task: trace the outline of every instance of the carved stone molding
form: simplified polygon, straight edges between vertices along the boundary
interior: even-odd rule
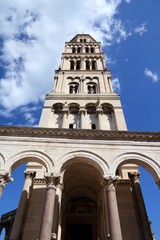
[[[47,128],[21,127],[17,127],[1,126],[0,129],[0,136],[5,136],[26,137],[40,137],[44,138],[47,137],[51,138],[55,137],[55,138],[59,137],[62,138],[66,138],[79,139],[84,139],[84,136],[86,139],[113,140],[135,141],[139,141],[141,142],[145,141],[150,142],[154,141],[155,142],[159,142],[160,140],[160,132],[143,132],[123,131],[115,131],[99,130],[79,129],[73,130],[75,129],[59,129]]]
[[[106,176],[108,177],[104,177],[104,181],[106,188],[107,191],[115,191],[115,186],[116,188],[119,178],[118,176],[111,177],[113,176]]]
[[[11,181],[12,183],[13,179],[8,171],[0,171],[0,187],[4,188],[5,187],[7,183]]]
[[[130,172],[129,175],[130,179],[135,183],[139,183],[140,172]]]
[[[46,179],[44,178],[34,178],[33,180],[33,184],[38,185],[45,185],[46,183]]]
[[[46,184],[48,189],[51,188],[56,188],[60,183],[60,178],[61,178],[58,174],[58,176],[53,173],[47,173],[44,175],[46,182]]]
[[[25,179],[33,179],[35,177],[36,173],[37,172],[31,171],[26,171],[28,170],[24,171]]]

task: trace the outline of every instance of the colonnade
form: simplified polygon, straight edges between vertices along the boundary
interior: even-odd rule
[[[102,119],[103,113],[104,115],[103,110],[101,107],[97,107],[96,109],[95,107],[95,113],[94,113],[97,117],[93,123],[95,123],[96,127],[96,129],[103,130],[116,130],[117,128],[115,121],[114,113],[113,112],[109,112],[111,113],[106,115],[108,115],[109,128],[106,128],[105,124],[108,124]],[[80,122],[79,126],[75,126],[78,128],[83,129],[88,128],[88,124],[87,126],[86,124],[88,120],[86,117],[87,113],[87,109],[85,107],[83,108],[79,108],[79,111],[77,108],[77,115],[80,115],[79,123]],[[68,128],[69,126],[69,124],[67,120],[70,113],[69,107],[64,107],[62,111],[63,116],[62,119],[62,128]]]
[[[45,175],[46,187],[46,196],[45,200],[43,216],[42,221],[39,237],[38,239],[41,240],[48,240],[52,239],[57,238],[56,233],[53,233],[52,230],[54,214],[55,199],[57,188],[61,185],[60,182],[60,176],[56,176],[52,173],[48,173]],[[117,178],[106,177],[104,180],[105,187],[108,201],[109,217],[112,240],[121,240],[122,238],[120,226],[116,196],[115,190],[115,186],[117,179]],[[15,240],[19,239],[21,231],[22,223],[24,219],[25,209],[26,209],[27,199],[29,198],[29,194],[30,188],[32,184],[33,179],[35,176],[35,172],[28,171],[26,172],[25,173],[25,181],[21,197],[17,211],[15,220],[13,226],[12,231],[10,236],[10,240]],[[5,180],[8,175],[6,173]],[[61,239],[59,235],[58,239]],[[7,179],[10,180],[10,178]]]
[[[61,183],[61,177],[57,176],[52,173],[48,173],[43,177],[45,177],[46,187],[46,195],[43,214],[42,220],[39,237],[39,240],[61,239],[61,233],[58,237],[56,234],[56,231],[52,233],[53,225],[58,226],[58,223],[53,223],[54,215],[56,211],[54,210],[55,206],[55,202],[56,192],[59,186],[62,192]],[[119,179],[118,177],[105,176],[103,180],[103,189],[106,194],[107,202],[108,216],[106,222],[109,221],[109,229],[110,233],[106,232],[107,236],[111,236],[111,240],[123,240],[122,235],[119,216],[117,201],[116,192],[116,186]],[[140,234],[143,239],[152,239],[152,234],[149,225],[141,191],[139,181],[139,175],[138,171],[133,173],[130,173],[131,185],[137,210],[138,217],[140,226],[139,227]],[[9,240],[16,240],[19,238],[24,217],[27,201],[29,197],[31,185],[35,176],[35,172],[29,171],[25,171],[25,181],[20,201],[19,206],[17,210],[16,216]],[[0,184],[1,195],[5,184],[9,181],[12,181],[12,179],[8,172],[4,172],[0,174],[0,180],[1,186]]]

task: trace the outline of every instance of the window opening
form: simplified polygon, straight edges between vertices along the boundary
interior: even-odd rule
[[[96,124],[91,124],[91,129],[96,129]]]
[[[76,61],[76,70],[80,70],[81,61]]]
[[[88,88],[88,94],[95,94],[96,92],[96,85],[90,85],[92,84],[88,85],[87,90]]]
[[[73,129],[73,124],[69,124],[69,129]]]
[[[74,70],[74,61],[70,61],[70,70]]]
[[[90,70],[90,62],[88,61],[86,61],[86,70]]]
[[[95,51],[94,47],[91,47],[91,53],[94,53]]]
[[[75,47],[72,48],[72,53],[75,53],[76,51]]]
[[[96,70],[96,61],[92,61],[92,70]]]
[[[74,83],[70,85],[69,88],[69,92],[70,94],[74,94],[78,93],[78,86],[80,86],[76,83]]]
[[[89,53],[89,48],[87,46],[85,50],[86,50],[86,53]]]
[[[86,42],[86,39],[84,39],[84,42]]]
[[[81,47],[78,47],[77,49],[77,53],[80,53],[81,51]]]

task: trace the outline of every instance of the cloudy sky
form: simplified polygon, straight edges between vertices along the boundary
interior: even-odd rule
[[[79,1],[73,0],[25,0],[21,1],[17,0],[0,0],[0,125],[14,125],[37,126],[38,123],[45,94],[51,91],[53,84],[53,78],[54,70],[59,67],[61,54],[64,48],[64,42],[70,40],[78,33],[89,33],[98,41],[102,42],[104,51],[106,56],[106,61],[107,67],[112,71],[113,84],[115,91],[120,94],[128,127],[129,130],[148,131],[160,131],[160,49],[159,45],[160,41],[160,0],[83,0]],[[158,220],[155,220],[156,238],[160,240],[160,230],[158,233]]]

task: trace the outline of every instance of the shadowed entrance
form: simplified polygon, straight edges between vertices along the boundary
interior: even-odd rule
[[[70,224],[69,231],[69,240],[83,240],[81,239],[86,240],[93,240],[93,225],[91,224]]]

